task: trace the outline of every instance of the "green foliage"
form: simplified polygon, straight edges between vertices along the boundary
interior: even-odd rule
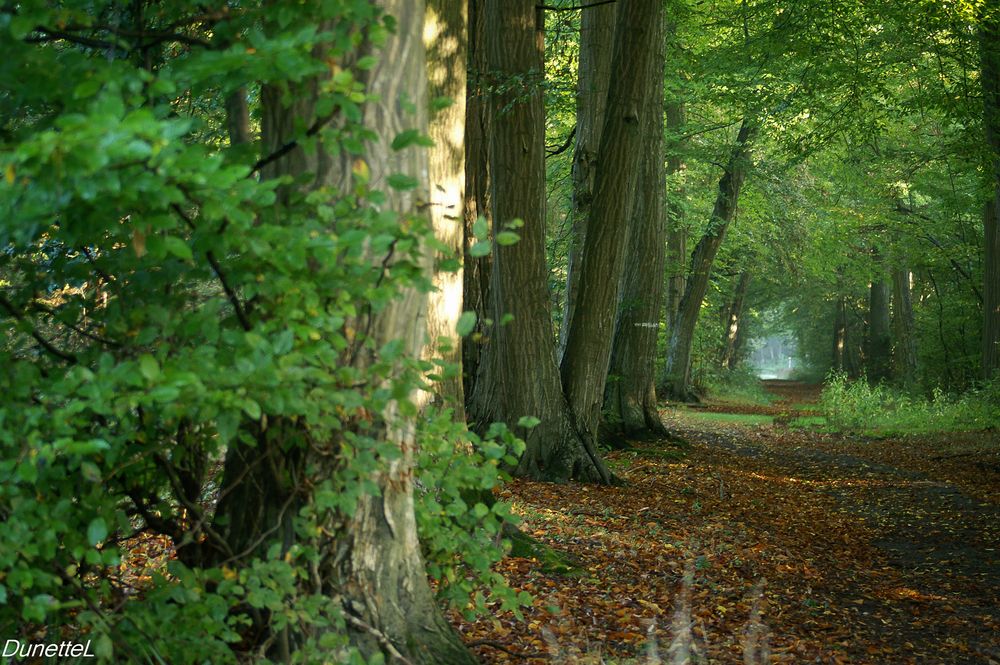
[[[914,396],[881,384],[873,386],[863,380],[851,381],[842,373],[830,373],[822,393],[821,406],[829,424],[834,430],[884,436],[899,434],[914,434],[938,432],[983,430],[1000,426],[1000,384],[994,381],[958,395],[950,395],[936,388],[930,398]]]
[[[430,288],[422,267],[430,232],[425,218],[403,216],[384,205],[389,192],[373,189],[361,172],[343,192],[331,186],[308,190],[287,176],[265,174],[266,145],[228,146],[223,129],[224,97],[243,86],[257,96],[261,85],[291,101],[304,79],[326,72],[364,43],[379,45],[393,23],[366,0],[334,0],[316,5],[281,1],[207,13],[190,3],[164,3],[144,17],[118,2],[23,3],[0,11],[0,189],[0,535],[0,634],[60,640],[68,634],[92,638],[101,661],[192,663],[261,660],[286,627],[298,640],[292,662],[360,662],[346,643],[341,599],[314,578],[362,499],[379,491],[375,480],[405,453],[384,432],[407,427],[424,370],[399,339],[380,344],[367,322],[406,292]],[[494,538],[509,515],[502,504],[462,503],[464,490],[488,491],[500,481],[499,465],[518,443],[501,428],[482,441],[446,424],[447,416],[427,413],[416,474],[424,485],[417,519],[443,596],[458,604],[484,582],[511,608],[521,601],[488,569],[502,551]],[[205,537],[220,495],[232,490],[220,468],[228,454],[267,447],[281,452],[277,480],[289,494],[286,542],[268,533],[257,548],[202,567],[175,561],[139,581],[129,576],[131,549],[160,534],[182,551]],[[366,93],[358,78],[374,61],[369,56],[325,79],[315,116],[338,118],[320,131],[290,130],[309,155],[320,147],[333,155],[360,156],[375,137],[361,122]],[[421,149],[427,138],[407,129],[392,141],[396,149]],[[388,186],[407,190],[417,184],[410,176],[390,176]]]

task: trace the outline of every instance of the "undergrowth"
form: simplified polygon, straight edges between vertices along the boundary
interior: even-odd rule
[[[770,403],[773,398],[764,388],[760,378],[749,368],[738,368],[733,370],[700,370],[694,378],[696,389],[708,398],[714,401],[745,405],[765,405]]]
[[[884,384],[872,385],[863,380],[851,381],[843,373],[830,373],[822,391],[821,406],[830,428],[838,431],[860,433],[879,436],[957,431],[977,431],[1000,427],[1000,380],[993,380],[961,394],[949,394],[935,387],[930,397],[911,394]]]

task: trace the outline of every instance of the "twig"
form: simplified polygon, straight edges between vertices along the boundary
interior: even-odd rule
[[[29,334],[37,341],[40,346],[51,354],[70,364],[77,364],[78,360],[76,356],[71,353],[63,351],[59,349],[41,335],[32,325]],[[0,305],[13,317],[19,321],[27,321],[26,317],[8,300],[4,296],[0,296]]]
[[[536,8],[538,9],[550,11],[573,11],[586,9],[608,4],[614,3],[618,0],[602,0],[590,4],[567,7],[560,7],[548,5],[537,5]]]
[[[518,652],[497,641],[483,639],[465,643],[466,647],[473,648],[479,646],[487,646],[501,651],[515,657],[524,659],[535,658],[546,658],[548,654],[541,652]]]
[[[390,655],[406,665],[414,665],[412,661],[405,657],[395,646],[386,635],[360,618],[353,615],[345,604],[344,609],[344,617],[351,625],[372,635],[383,647]]]
[[[551,150],[547,150],[546,155],[548,157],[554,156],[563,153],[571,146],[577,130],[577,126],[575,124],[574,126],[562,145],[557,148]]]
[[[268,155],[258,160],[251,169],[250,176],[262,169],[262,168],[284,156],[299,146],[299,139],[292,139],[284,144]],[[336,112],[331,113],[317,120],[305,131],[304,138],[309,138],[318,134],[321,129],[332,120]]]

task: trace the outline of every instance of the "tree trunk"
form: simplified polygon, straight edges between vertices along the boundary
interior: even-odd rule
[[[469,76],[466,101],[465,148],[464,263],[463,297],[465,310],[474,312],[477,316],[476,331],[462,342],[463,384],[465,399],[469,400],[473,392],[483,345],[485,330],[485,321],[489,316],[489,289],[492,256],[473,257],[468,251],[476,241],[472,227],[481,216],[486,220],[488,229],[492,218],[489,205],[490,187],[488,149],[490,113],[487,102],[487,65],[484,45],[485,25],[485,0],[468,0],[468,56]]]
[[[721,359],[721,364],[724,369],[735,369],[738,361],[739,345],[742,319],[746,295],[752,275],[745,270],[740,274],[731,303],[727,310],[724,323],[723,342],[723,353]]]
[[[911,272],[907,270],[898,269],[893,271],[893,292],[892,323],[894,332],[895,344],[893,356],[894,376],[897,380],[907,385],[911,384],[915,381],[917,365],[916,342],[910,284]]]
[[[580,47],[577,89],[576,134],[572,168],[572,197],[570,243],[567,261],[566,284],[562,319],[560,327],[558,358],[563,356],[576,303],[583,251],[593,195],[594,180],[607,103],[614,44],[615,22],[617,4],[612,3],[589,8],[582,12],[580,28]]]
[[[640,156],[639,183],[630,224],[627,255],[630,259],[625,262],[622,290],[614,336],[604,404],[606,430],[620,437],[665,436],[667,432],[658,414],[655,386],[656,347],[663,296],[666,228],[663,211],[665,186],[663,166],[663,126],[664,60],[662,39],[658,39],[649,72],[651,91],[649,98],[643,105],[641,114],[643,150]]]
[[[382,437],[399,448],[400,454],[369,476],[380,491],[377,495],[362,494],[353,515],[340,515],[325,525],[331,537],[325,549],[333,554],[315,574],[318,592],[341,602],[351,640],[367,658],[379,652],[389,660],[396,654],[418,664],[472,664],[476,661],[441,614],[428,583],[417,537],[412,484],[415,430],[413,420],[401,417],[397,403],[391,402],[366,434]],[[424,13],[423,0],[383,0],[380,5],[397,20],[397,29],[388,36],[373,68],[356,72],[373,99],[363,104],[363,123],[377,136],[367,143],[364,158],[370,169],[370,185],[385,192],[383,208],[405,216],[414,214],[427,192],[391,190],[386,181],[393,172],[423,177],[427,172],[427,152],[418,145],[396,151],[390,147],[395,136],[407,128],[426,130],[426,76],[422,33]],[[308,492],[300,482],[307,467],[326,468],[334,458],[335,443],[288,449],[285,434],[295,423],[288,422],[259,427],[257,447],[232,446],[226,458],[222,495],[215,517],[215,528],[224,535],[230,552],[249,557],[277,540],[287,549],[296,536],[291,524]],[[355,330],[369,330],[371,349],[344,359],[363,369],[376,361],[377,350],[390,340],[402,342],[405,357],[418,358],[424,342],[426,298],[417,288],[407,288],[385,308],[347,324]],[[299,128],[313,123],[322,81],[309,78],[291,95],[267,84],[262,88],[262,140],[268,153],[286,144]],[[309,175],[305,190],[329,186],[336,191],[352,191],[356,155],[324,151],[322,144],[312,151],[293,149],[267,166],[264,177]],[[425,251],[421,266],[429,279],[432,257]],[[386,256],[371,256],[373,266],[384,263]],[[277,209],[292,194],[286,189]]]
[[[891,373],[890,293],[890,285],[884,278],[878,277],[871,283],[869,297],[867,346],[865,362],[868,379],[873,382],[878,382],[889,378]]]
[[[469,402],[469,419],[480,430],[496,420],[508,423],[526,442],[526,450],[514,472],[519,475],[548,480],[580,479],[610,483],[611,477],[592,444],[579,436],[561,387],[552,328],[545,250],[544,111],[542,100],[543,55],[542,11],[533,0],[487,1],[484,33],[488,70],[508,85],[490,98],[491,128],[489,135],[490,179],[494,233],[516,218],[523,220],[519,242],[512,245],[496,245],[491,271],[490,308],[494,322],[487,332],[489,337],[479,363],[474,392]],[[516,426],[522,416],[535,416],[541,422],[530,431]],[[502,323],[507,314],[514,319]]]
[[[683,195],[683,184],[673,183],[668,180],[669,192],[667,203],[667,241],[666,260],[667,282],[666,309],[666,322],[668,334],[677,325],[677,318],[686,283],[687,257],[687,230],[684,224],[684,208],[681,202]],[[679,136],[686,122],[685,106],[681,101],[666,105],[667,132],[670,137],[667,150],[667,178],[679,181],[685,168],[682,153],[682,142]]]
[[[751,147],[757,132],[756,120],[744,118],[729,160],[719,183],[719,189],[710,221],[706,230],[696,246],[691,259],[689,273],[676,324],[669,332],[666,363],[664,369],[665,385],[668,395],[674,400],[689,400],[694,398],[691,389],[691,356],[695,329],[706,292],[713,264],[729,225],[735,217],[740,192],[749,168]]]
[[[594,192],[581,265],[578,297],[560,367],[564,390],[583,436],[589,439],[597,435],[611,355],[612,343],[630,219],[634,208],[635,193],[643,160],[635,157],[652,146],[644,145],[641,119],[657,85],[654,79],[662,79],[662,62],[655,63],[662,49],[662,3],[658,0],[628,0],[618,8],[612,74],[594,184]],[[661,72],[659,77],[651,75],[655,68]],[[654,279],[662,280],[662,270]]]
[[[984,124],[990,164],[988,171],[992,176],[991,199],[987,204],[984,216],[984,235],[985,239],[983,304],[984,314],[982,341],[982,373],[985,378],[991,378],[1000,368],[1000,231],[997,226],[1000,219],[1000,2],[996,0],[986,0],[983,9],[984,16],[980,36],[981,64],[981,78],[984,102]]]
[[[839,296],[836,303],[836,310],[834,322],[834,329],[832,353],[832,368],[839,372],[846,372],[847,335],[847,319],[845,298]]]
[[[443,404],[454,409],[456,421],[465,422],[461,348],[462,341],[455,331],[463,309],[463,270],[441,270],[441,260],[453,260],[462,256],[464,238],[465,132],[466,112],[466,35],[468,16],[466,0],[426,0],[427,4],[423,38],[427,54],[428,98],[432,100],[450,97],[451,105],[435,111],[430,119],[428,134],[435,144],[429,151],[429,211],[436,239],[448,250],[438,254],[433,277],[434,290],[428,295],[428,343],[424,353],[427,359],[438,359],[444,363],[437,370],[436,394]]]

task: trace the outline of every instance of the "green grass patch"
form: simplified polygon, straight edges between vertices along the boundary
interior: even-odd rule
[[[803,416],[792,419],[788,424],[788,427],[792,429],[828,429],[828,423],[825,416]]]

